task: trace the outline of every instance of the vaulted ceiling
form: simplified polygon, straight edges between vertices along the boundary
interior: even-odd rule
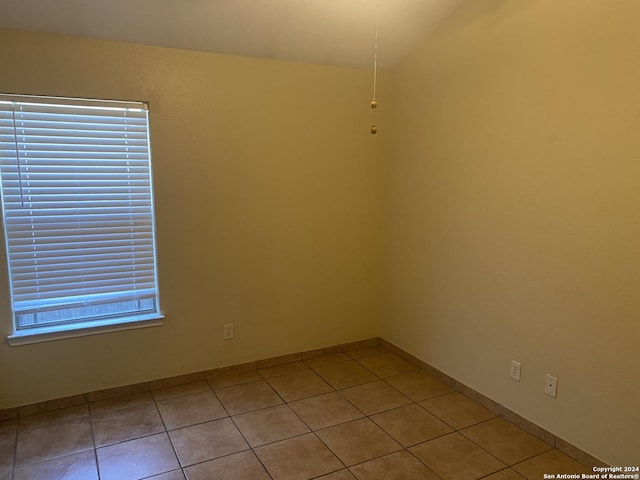
[[[400,62],[424,36],[457,7],[464,0],[0,0],[0,27],[83,36],[120,41],[247,56],[354,67],[369,67],[372,63],[376,13],[378,9],[379,31],[378,64],[381,68],[392,67]]]

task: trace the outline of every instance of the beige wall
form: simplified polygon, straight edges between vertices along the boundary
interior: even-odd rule
[[[377,335],[378,325],[381,190],[380,138],[369,135],[370,71],[270,61],[4,30],[0,32],[0,92],[140,100],[149,101],[155,190],[161,306],[166,316],[165,326],[17,347],[0,344],[0,408],[353,341]],[[6,274],[0,276],[0,333],[10,334],[11,325]],[[222,342],[222,324],[235,322],[236,339]]]
[[[381,336],[572,443],[614,465],[640,462],[640,187],[640,2],[633,0],[599,1],[565,0],[470,0],[395,72],[390,85],[392,95],[388,281],[391,303]],[[543,378],[546,371],[559,378],[557,400],[543,395]],[[521,384],[507,378],[511,358],[523,362]]]

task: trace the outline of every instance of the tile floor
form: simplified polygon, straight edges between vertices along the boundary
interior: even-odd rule
[[[591,470],[501,418],[379,346],[343,352],[244,373],[102,401],[0,423],[0,480],[271,480],[375,480],[477,480],[541,480],[543,473],[587,473]]]

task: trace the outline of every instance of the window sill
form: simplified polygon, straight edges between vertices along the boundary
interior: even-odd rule
[[[106,320],[99,322],[91,322],[33,328],[26,330],[18,331],[7,337],[7,343],[11,346],[17,346],[51,341],[78,337],[120,331],[143,328],[158,326],[162,326],[164,316],[160,314],[153,314],[141,316],[129,317],[116,320]]]

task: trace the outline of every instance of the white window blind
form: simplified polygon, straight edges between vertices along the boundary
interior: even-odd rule
[[[16,331],[43,326],[93,322],[158,313],[153,206],[147,107],[141,103],[8,96],[0,95],[0,169],[3,213],[12,302]]]

